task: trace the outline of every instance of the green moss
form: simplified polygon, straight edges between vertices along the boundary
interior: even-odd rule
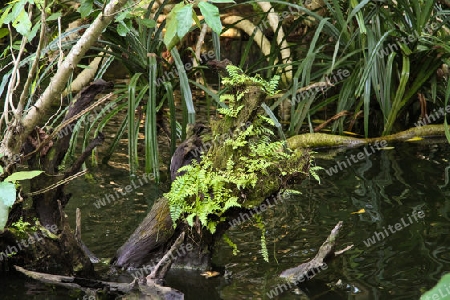
[[[444,125],[424,125],[426,126],[416,127],[394,134],[375,138],[363,139],[351,137],[320,133],[310,133],[293,136],[287,140],[288,146],[292,149],[309,148],[332,147],[354,147],[359,146],[377,141],[406,141],[414,137],[421,137],[444,136],[445,132]]]
[[[258,77],[248,77],[233,66],[227,66],[231,77],[224,80],[224,84],[234,88],[236,94],[226,96],[229,105],[227,109],[220,109],[224,116],[222,120],[213,122],[212,127],[212,139],[214,146],[204,155],[199,163],[194,163],[179,170],[185,172],[183,176],[179,176],[172,184],[171,191],[164,196],[169,200],[171,218],[175,225],[178,220],[182,219],[192,226],[197,223],[214,233],[221,217],[230,207],[242,207],[249,208],[260,204],[264,198],[280,190],[280,178],[288,177],[299,172],[299,164],[303,169],[304,163],[299,161],[301,154],[288,151],[284,152],[284,142],[276,141],[276,137],[273,132],[273,123],[270,119],[255,113],[266,93],[275,93],[277,77],[268,82]],[[228,134],[228,138],[222,139],[224,133]]]

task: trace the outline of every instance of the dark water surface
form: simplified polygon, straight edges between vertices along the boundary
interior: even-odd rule
[[[228,235],[241,252],[235,257],[230,247],[224,242],[220,242],[213,260],[217,270],[231,275],[206,279],[197,271],[171,270],[167,279],[169,285],[185,293],[186,299],[270,299],[267,295],[277,284],[273,279],[284,270],[298,265],[312,258],[338,221],[344,221],[338,240],[337,251],[353,244],[352,249],[334,259],[312,280],[273,299],[308,299],[298,294],[305,292],[309,299],[419,299],[420,295],[435,284],[443,274],[450,270],[450,209],[448,176],[446,172],[450,167],[448,156],[450,148],[447,143],[420,143],[393,144],[394,149],[377,151],[344,167],[331,177],[324,171],[320,171],[321,185],[311,179],[289,187],[302,193],[291,197],[266,210],[262,215],[266,225],[265,230],[270,262],[266,263],[262,258],[260,242],[261,233],[251,220],[229,230]],[[155,199],[163,193],[167,186],[160,188],[150,183],[134,190],[125,197],[100,208],[94,206],[95,201],[131,183],[126,170],[118,165],[94,170],[92,182],[81,177],[68,185],[67,190],[74,193],[66,211],[73,225],[76,206],[82,210],[82,238],[86,245],[99,257],[105,261],[111,258],[144,217]],[[3,292],[0,299],[75,299],[84,295],[69,295],[66,289],[48,287],[19,275],[10,274],[0,277]],[[317,153],[316,164],[328,170],[338,162],[349,159],[351,154],[356,156],[365,148],[359,148],[341,152],[329,151]],[[97,269],[108,272],[107,263]],[[126,281],[132,279],[122,276],[119,280]],[[395,230],[396,223],[400,223],[401,229]],[[374,243],[369,245],[368,238],[372,238]],[[366,212],[358,213],[362,208]]]

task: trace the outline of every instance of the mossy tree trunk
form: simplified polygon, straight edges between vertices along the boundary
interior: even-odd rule
[[[170,213],[169,201],[164,197],[157,200],[149,213],[140,225],[120,249],[112,261],[113,265],[120,267],[132,267],[137,268],[152,261],[157,261],[173,243],[180,233],[184,232],[186,237],[184,243],[193,245],[194,249],[176,258],[176,263],[183,267],[204,269],[208,267],[215,244],[230,227],[229,222],[243,213],[248,213],[252,207],[261,203],[267,198],[275,194],[286,185],[290,179],[303,179],[309,168],[309,157],[306,152],[298,151],[293,153],[290,160],[282,162],[285,168],[296,171],[282,174],[280,166],[275,165],[270,167],[266,172],[258,173],[256,188],[247,188],[243,190],[234,189],[234,193],[239,199],[241,206],[228,209],[221,217],[213,234],[205,227],[201,225],[198,219],[194,221],[194,227],[189,226],[183,218],[177,222],[174,229]],[[256,122],[257,116],[263,114],[261,106],[267,96],[264,91],[259,85],[247,85],[241,101],[242,106],[235,118],[225,118],[211,122],[212,147],[203,156],[207,155],[211,158],[214,170],[225,170],[230,160],[237,166],[245,164],[236,153],[230,145],[224,144],[223,136],[233,139],[242,132],[243,128]],[[179,148],[188,145],[199,146],[197,137],[192,137],[188,141],[182,144],[175,153],[174,159],[178,151],[186,156],[186,150]],[[278,151],[283,151],[282,146]]]

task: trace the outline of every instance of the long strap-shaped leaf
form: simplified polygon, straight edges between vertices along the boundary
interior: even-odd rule
[[[392,108],[387,121],[384,128],[383,135],[389,134],[391,131],[399,111],[408,99],[404,98],[405,94],[406,85],[409,79],[410,73],[410,60],[408,56],[404,55],[402,62],[402,70],[400,78],[399,86],[398,86],[394,100],[392,104]]]
[[[188,78],[179,54],[177,49],[174,47],[171,51],[172,56],[175,62],[176,68],[177,68],[180,81],[180,88],[184,102],[187,108],[188,114],[188,122],[192,124],[195,123],[195,110],[192,97],[192,93],[189,84]]]
[[[154,176],[156,182],[159,182],[159,160],[158,143],[156,126],[156,87],[157,67],[156,54],[150,54],[149,57],[149,86],[150,84],[149,94],[146,111],[145,122],[145,171],[147,174],[152,173]]]
[[[137,149],[138,131],[138,127],[135,125],[137,124],[135,118],[135,112],[137,105],[135,101],[136,86],[139,79],[142,74],[137,72],[131,79],[129,84],[128,91],[128,149],[129,159],[130,173],[135,175],[138,165],[138,153]]]

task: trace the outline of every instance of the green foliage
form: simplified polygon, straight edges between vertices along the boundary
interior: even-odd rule
[[[0,10],[0,25],[5,24],[9,24],[18,31],[21,35],[26,37],[29,42],[34,38],[39,27],[35,25],[34,28],[25,7],[26,9],[35,2],[31,0],[20,0],[18,1],[12,1],[5,7]],[[40,6],[39,0],[37,3]]]
[[[18,181],[31,179],[43,173],[43,171],[36,170],[34,171],[22,171],[16,172],[6,178],[4,181],[0,182],[0,203],[1,201],[0,210],[0,231],[3,230],[8,218],[9,213],[9,209],[12,207],[15,202],[16,198],[16,182]],[[3,169],[0,170],[3,172]]]
[[[445,300],[450,300],[450,295],[448,292],[448,288],[450,285],[450,274],[445,274],[436,285],[430,290],[421,296],[420,300],[436,299]]]
[[[266,262],[269,262],[268,250],[267,247],[265,235],[265,225],[262,220],[261,215],[254,215],[255,221],[256,221],[256,225],[261,231],[261,252],[263,257]]]
[[[35,170],[33,171],[19,171],[12,174],[6,178],[5,179],[4,181],[7,182],[13,182],[18,181],[31,179],[43,173],[44,171],[39,170]]]
[[[166,18],[166,33],[164,36],[164,43],[170,51],[189,31],[194,20],[197,27],[201,28],[200,22],[194,8],[198,7],[203,16],[205,21],[214,32],[220,35],[222,27],[218,8],[212,4],[203,0],[185,3],[185,1],[179,3],[175,5]],[[223,3],[236,3],[232,0],[218,0],[210,2]]]
[[[233,255],[237,255],[239,252],[239,251],[236,244],[233,242],[231,240],[225,233],[223,236],[224,241],[233,249],[232,252],[233,250]]]
[[[219,113],[232,118],[235,118],[244,105],[240,104],[242,99],[246,93],[245,86],[254,85],[261,87],[267,95],[271,96],[277,93],[277,88],[280,77],[276,75],[269,81],[264,80],[259,74],[253,77],[246,75],[239,67],[232,65],[227,65],[226,68],[230,76],[223,78],[223,84],[226,86],[232,87],[234,94],[225,94],[220,96],[220,100],[223,104],[228,99],[228,107],[222,107],[217,109]],[[275,124],[269,122],[272,126]]]
[[[223,84],[232,87],[248,85],[256,85],[262,87],[265,92],[266,92],[268,96],[272,96],[278,92],[277,88],[280,77],[279,75],[274,75],[270,81],[265,80],[258,74],[253,77],[246,75],[239,67],[232,65],[227,65],[226,68],[228,72],[229,76],[223,79]]]
[[[244,129],[234,131],[232,136],[224,141],[221,147],[227,154],[223,161],[223,167],[217,167],[213,159],[217,159],[217,153],[210,151],[202,155],[200,162],[193,161],[190,165],[180,168],[184,174],[180,176],[172,183],[171,189],[165,196],[169,202],[171,216],[175,227],[178,220],[183,220],[191,226],[198,224],[206,228],[213,234],[224,213],[230,208],[243,206],[241,198],[246,191],[255,188],[262,176],[268,176],[271,170],[278,169],[282,173],[286,175],[294,170],[283,169],[284,162],[290,159],[292,154],[283,150],[283,142],[272,142],[275,136],[272,129],[274,121],[264,116],[259,116]],[[269,82],[258,77],[254,78],[244,75],[237,69],[228,67],[230,72],[230,80],[224,80],[225,85],[234,87],[238,85],[242,87],[246,84],[258,85],[267,92],[275,92],[277,78]],[[243,106],[242,99],[246,90],[237,88],[236,95],[227,96],[229,100],[229,108],[220,110],[225,114],[224,118],[231,121],[236,117]],[[262,231],[261,243],[264,260],[268,260],[268,255],[262,221],[257,224]],[[231,241],[225,239],[233,248],[235,253],[237,249]]]
[[[34,226],[30,226],[32,225],[28,222],[24,221],[23,220],[22,216],[18,221],[11,224],[11,228],[12,228],[17,231],[16,232],[24,234],[31,231],[35,231],[38,229]]]
[[[16,189],[14,184],[13,183],[5,182],[0,182],[0,199],[3,204],[4,205],[11,208],[15,201],[16,195]]]
[[[311,151],[310,153],[309,168],[309,172],[312,177],[317,181],[318,181],[320,185],[320,181],[321,183],[319,175],[316,173],[319,171],[325,169],[319,166],[315,165],[314,159],[312,155],[313,154],[317,152]]]

